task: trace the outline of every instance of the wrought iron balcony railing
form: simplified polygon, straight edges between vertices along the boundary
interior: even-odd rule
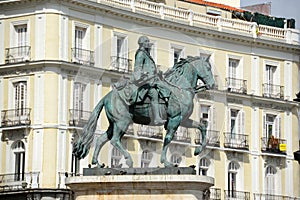
[[[250,193],[248,192],[241,191],[229,190],[225,190],[225,200],[250,200]]]
[[[115,71],[121,72],[130,73],[132,68],[132,61],[131,59],[115,56],[111,56],[111,69]]]
[[[191,139],[187,132],[185,133],[180,132],[176,132],[174,135],[174,141],[184,142],[186,143],[190,143],[191,141]]]
[[[281,195],[267,194],[254,193],[253,196],[255,197],[252,199],[257,200],[300,200],[300,198],[298,197],[285,196]]]
[[[225,132],[224,135],[224,147],[227,148],[241,149],[245,149],[248,150],[249,148],[249,143],[248,135],[242,134],[238,134],[229,132]]]
[[[162,128],[147,126],[144,125],[140,126],[137,132],[138,136],[151,138],[162,139],[162,137],[163,139]]]
[[[211,146],[218,147],[220,146],[220,140],[219,142],[220,133],[219,131],[211,130],[207,130],[206,134],[207,142],[207,146]],[[199,131],[195,136],[195,141],[194,139],[195,144],[202,144],[202,141],[201,134]]]
[[[94,60],[94,51],[86,50],[87,49],[76,48],[72,48],[72,62],[84,65],[93,66],[94,66],[95,61]]]
[[[210,188],[210,195],[209,199],[212,200],[221,200],[221,189],[219,188]]]
[[[283,99],[284,97],[284,86],[277,85],[265,83],[264,85],[263,83],[263,95],[264,97],[275,98]]]
[[[265,152],[272,153],[285,154],[285,147],[282,147],[286,145],[286,140],[282,139],[276,138],[272,136],[273,137],[266,138],[268,137],[262,137],[262,151]]]
[[[5,110],[1,111],[1,119],[2,117],[1,126],[4,127],[18,126],[25,125],[29,125],[31,124],[30,115],[31,109],[29,108],[24,108],[22,109],[15,109]]]
[[[0,192],[3,191],[7,191],[24,189],[31,188],[39,188],[39,178],[40,172],[26,172],[28,173],[12,174],[0,174]]]
[[[86,111],[75,109],[69,109],[69,125],[72,126],[83,127],[85,125],[89,118],[91,114],[91,112],[90,111]]]
[[[247,94],[247,80],[238,79],[229,77],[227,78],[226,79],[226,83],[227,89],[229,92],[233,92],[238,93]]]
[[[4,50],[6,51],[6,55],[5,62],[8,63],[25,62],[30,61],[31,51],[31,47],[29,46],[21,46],[17,47],[7,48]]]

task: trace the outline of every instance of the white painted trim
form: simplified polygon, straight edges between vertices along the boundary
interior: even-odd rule
[[[10,47],[14,47],[16,46],[15,42],[16,44],[16,37],[15,26],[22,25],[27,25],[27,35],[26,42],[27,40],[27,45],[30,45],[30,21],[28,20],[18,20],[20,21],[15,21],[11,22],[10,29]]]
[[[292,87],[292,80],[293,82],[292,76],[293,78],[292,69],[292,62],[288,61],[284,61],[284,95],[286,100],[292,101],[292,95],[293,97],[292,92],[293,88]]]
[[[292,119],[292,112],[286,111],[284,114],[284,131],[282,131],[284,134],[284,136],[280,136],[286,139],[286,150],[287,156],[293,157],[293,148],[292,143],[293,145],[293,140]]]
[[[267,81],[265,76],[266,72],[266,65],[276,66],[276,70],[274,76],[275,76],[274,79],[274,84],[278,85],[282,85],[281,82],[280,69],[281,71],[280,67],[280,63],[276,61],[268,60],[264,59],[263,62],[263,83],[266,83]]]
[[[61,74],[59,75],[58,92],[58,124],[65,125],[67,124],[67,117],[68,113],[67,108],[67,97],[68,93],[67,88],[68,90],[67,81],[67,76],[63,74]]]
[[[0,166],[1,166],[3,166],[3,163],[5,163],[5,160],[2,160],[4,156],[5,156],[3,152],[4,152],[5,146],[6,145],[4,141],[1,141],[0,144]],[[0,170],[0,174],[4,174],[5,173],[4,169],[1,168],[3,167],[1,167]],[[3,137],[2,132],[0,129],[0,138],[1,138]]]
[[[43,74],[38,73],[34,75],[34,125],[39,125],[43,124],[44,118],[44,74]]]
[[[259,172],[260,174],[259,167],[259,157],[257,156],[252,156],[251,168],[252,170],[252,192],[255,193],[260,193],[260,176]]]
[[[4,24],[5,22],[4,20],[0,20],[0,49],[2,49],[2,51],[0,51],[0,64],[4,64],[5,62],[5,47],[4,43],[5,33],[5,28]],[[6,37],[7,39],[7,36]]]
[[[253,152],[258,153],[260,151],[259,148],[260,141],[261,141],[259,133],[260,133],[259,128],[260,121],[259,120],[259,108],[257,107],[253,107],[251,111],[252,112],[251,117],[252,115],[251,128],[251,135],[250,133],[252,147],[251,148]]]
[[[60,26],[59,27],[59,42],[60,46],[59,51],[59,59],[61,60],[68,61],[68,49],[69,51],[68,42],[68,26],[69,18],[66,16],[61,15],[59,19]]]
[[[251,72],[252,74],[251,78],[252,76],[251,85],[251,94],[256,95],[260,95],[260,85],[261,81],[260,81],[259,64],[259,56],[251,56],[252,69]]]
[[[95,83],[94,86],[94,107],[96,106],[101,99],[102,97],[102,82],[100,81],[99,83]],[[100,130],[101,128],[101,121],[103,120],[98,120],[97,125],[97,129]],[[101,119],[101,113],[99,118]]]
[[[85,29],[85,37],[83,39],[83,49],[88,50],[90,50],[90,26],[88,24],[80,23],[82,22],[73,21],[72,26],[72,47],[70,48],[74,48],[75,46],[75,28],[77,27]],[[83,13],[79,14],[82,15],[82,14]]]
[[[45,41],[46,31],[46,15],[44,14],[39,14],[35,16],[35,53],[35,59],[33,60],[44,60],[45,58],[45,45],[46,39]]]
[[[295,195],[293,194],[294,188],[294,184],[293,180],[294,182],[293,169],[293,161],[288,159],[287,159],[286,163],[286,167],[285,184],[286,188],[285,195],[288,196],[292,197]]]
[[[12,141],[7,141],[6,146],[6,166],[5,173],[14,173],[14,159],[12,153],[13,155],[12,151],[11,146],[13,143]]]
[[[62,130],[58,129],[57,132],[57,172],[65,172],[66,170],[66,137],[66,130]],[[58,182],[57,183],[58,185]]]
[[[35,129],[37,130],[33,130],[33,139],[32,143],[33,148],[32,153],[32,170],[35,171],[42,172],[43,166],[43,158],[44,160],[43,153],[43,140],[44,130],[42,129]],[[40,178],[40,184],[42,179],[43,178]]]
[[[4,100],[4,81],[2,77],[0,77],[0,110],[1,112],[4,108],[3,106]],[[0,115],[0,122],[2,122],[2,115]],[[1,123],[0,126],[1,128]],[[1,162],[1,158],[0,160]],[[0,165],[1,167],[1,163]]]
[[[95,67],[102,68],[103,68],[102,65],[103,48],[103,44],[102,33],[103,29],[102,25],[97,24],[96,23],[94,28],[95,30],[94,36],[95,34],[95,43],[94,47],[95,61]]]

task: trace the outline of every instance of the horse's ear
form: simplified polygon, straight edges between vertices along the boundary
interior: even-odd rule
[[[209,62],[211,55],[208,55],[205,61],[208,62]]]

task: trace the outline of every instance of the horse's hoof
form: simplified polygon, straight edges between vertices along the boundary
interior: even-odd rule
[[[195,156],[199,155],[202,151],[202,147],[199,147],[195,148],[194,152],[194,156]]]

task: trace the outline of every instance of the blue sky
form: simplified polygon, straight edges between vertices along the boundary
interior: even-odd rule
[[[300,10],[299,12],[300,6],[300,0],[241,0],[241,7],[254,4],[271,2],[271,15],[276,17],[293,18],[296,20],[296,28],[299,29],[300,29]]]

